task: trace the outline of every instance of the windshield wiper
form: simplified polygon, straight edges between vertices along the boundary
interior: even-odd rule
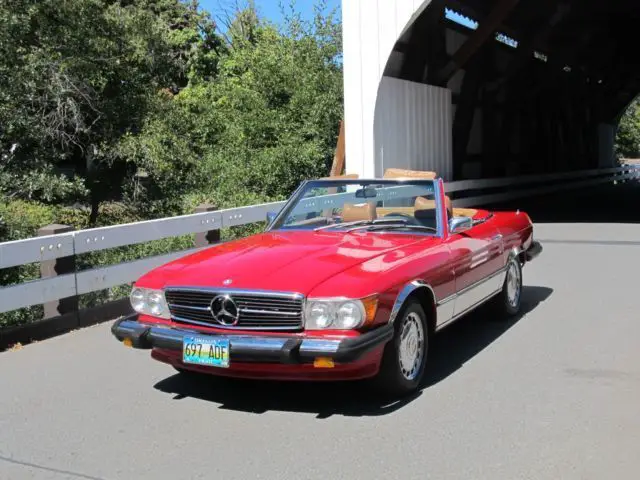
[[[375,220],[361,220],[343,223],[339,223],[327,225],[315,228],[314,231],[318,231],[327,229],[331,228],[346,227],[364,227],[377,225],[385,223],[397,223],[401,221],[397,219],[377,219]]]

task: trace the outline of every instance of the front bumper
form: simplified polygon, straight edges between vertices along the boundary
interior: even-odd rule
[[[525,257],[527,262],[532,260],[535,258],[542,252],[543,248],[540,242],[536,241],[533,241],[529,247],[525,252]]]
[[[293,364],[303,364],[312,363],[316,357],[330,358],[337,363],[347,363],[356,361],[367,353],[388,342],[393,336],[393,324],[387,324],[359,336],[340,339],[328,339],[292,336],[277,337],[241,334],[215,334],[175,328],[161,325],[150,325],[137,321],[137,314],[116,321],[112,327],[112,333],[119,341],[130,340],[134,348],[143,349],[158,349],[182,352],[183,336],[192,336],[195,332],[205,336],[220,336],[230,340],[230,358],[232,362],[251,362]]]

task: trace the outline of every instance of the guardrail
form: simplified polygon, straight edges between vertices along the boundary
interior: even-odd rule
[[[224,228],[265,221],[267,212],[279,210],[285,202],[272,203],[215,211],[209,211],[181,216],[57,234],[8,242],[0,243],[0,269],[38,262],[42,263],[86,253],[184,235],[215,231]],[[200,242],[191,249],[78,272],[72,272],[0,288],[0,313],[80,295],[130,283],[134,281],[147,271],[179,257],[206,247],[208,242]],[[450,182],[445,185],[446,193],[451,195],[454,207],[479,206],[511,199],[536,195],[599,184],[631,180],[640,178],[640,167],[635,165],[626,165],[621,167],[551,174]],[[502,188],[508,190],[492,193],[485,192]]]

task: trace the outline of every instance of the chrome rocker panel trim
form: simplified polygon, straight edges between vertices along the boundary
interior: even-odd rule
[[[504,267],[475,283],[464,288],[463,290],[438,301],[433,288],[427,283],[419,279],[414,280],[404,286],[396,298],[389,319],[389,323],[393,323],[408,297],[416,290],[420,288],[428,288],[431,293],[436,304],[436,331],[450,324],[496,296],[501,292],[508,264]],[[508,258],[517,257],[524,254],[523,260],[528,262],[536,258],[543,250],[542,244],[534,240],[527,249],[514,248]],[[486,295],[473,299],[461,312],[456,312],[456,302],[471,296],[488,283],[495,279],[495,284]]]
[[[306,338],[294,335],[278,337],[241,334],[219,334],[189,329],[172,328],[168,326],[139,323],[137,314],[115,321],[111,329],[113,335],[120,341],[130,339],[134,348],[141,349],[157,348],[182,352],[182,341],[185,336],[197,335],[228,338],[231,343],[231,362],[252,362],[294,364],[312,363],[316,357],[328,357],[339,363],[353,362],[380,345],[386,344],[393,336],[393,325],[386,324],[361,335],[340,340],[313,338]]]
[[[447,299],[447,303],[452,303],[454,307],[449,317],[442,318],[438,318],[437,326],[436,330],[439,330],[452,323],[499,294],[502,289],[505,274],[507,269],[504,267],[499,270],[477,282],[468,286],[456,294],[453,295]],[[459,312],[457,302],[461,301],[464,306]],[[488,293],[482,291],[482,288],[488,286]],[[439,310],[443,304],[443,302],[437,306]]]

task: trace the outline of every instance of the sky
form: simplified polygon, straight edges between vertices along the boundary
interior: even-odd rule
[[[291,0],[255,0],[255,2],[260,14],[277,23],[282,19],[280,5],[281,1],[285,6],[286,11]],[[232,9],[237,0],[199,0],[201,8],[210,11],[214,17],[220,14],[225,8]],[[313,16],[314,10],[314,5],[318,2],[315,0],[295,0],[296,10],[300,12],[304,18],[309,19]],[[325,0],[330,11],[336,8],[340,17],[341,0]],[[243,4],[242,0],[237,3]]]

